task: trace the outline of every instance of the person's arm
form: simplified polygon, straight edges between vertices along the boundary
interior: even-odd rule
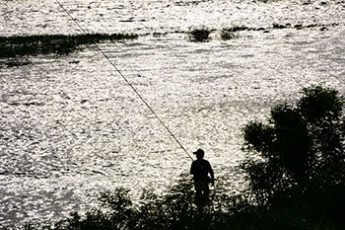
[[[190,174],[194,174],[194,168],[193,170],[194,166],[193,168],[194,163],[194,161],[191,165],[190,172]]]
[[[209,162],[209,171],[211,178],[211,183],[213,187],[214,185],[214,179],[215,181],[214,176],[214,172]]]

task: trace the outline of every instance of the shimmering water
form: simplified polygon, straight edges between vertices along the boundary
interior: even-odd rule
[[[318,84],[334,87],[344,94],[345,60],[344,1],[280,1],[265,3],[257,1],[186,1],[150,0],[116,1],[66,0],[61,2],[86,30],[93,32],[108,33],[129,32],[143,35],[137,40],[125,42],[107,42],[99,44],[113,62],[143,96],[186,148],[190,152],[200,147],[206,150],[206,156],[214,166],[216,174],[231,176],[231,190],[240,191],[244,180],[235,167],[243,160],[241,128],[250,120],[266,118],[271,106],[284,100],[295,101],[303,87]],[[135,197],[143,187],[151,187],[161,192],[174,182],[180,174],[189,170],[190,160],[102,55],[92,45],[82,51],[63,57],[52,55],[18,58],[27,65],[11,66],[0,65],[0,224],[19,224],[25,221],[39,221],[47,219],[56,219],[73,210],[82,210],[98,206],[97,199],[100,191],[111,190],[119,186],[131,188]],[[54,1],[43,0],[11,1],[0,0],[0,36],[33,34],[82,33]],[[212,41],[205,43],[191,43],[186,33],[190,28],[204,25],[216,29],[211,33]],[[264,28],[265,31],[239,31],[236,39],[225,41],[220,40],[220,29],[244,25],[251,28]],[[292,27],[284,29],[272,29],[273,22],[283,25],[290,23]]]

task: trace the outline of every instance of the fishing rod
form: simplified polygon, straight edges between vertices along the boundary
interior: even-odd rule
[[[97,49],[104,57],[110,64],[115,70],[135,93],[139,98],[146,106],[166,130],[179,146],[193,162],[194,158],[191,156],[169,128],[163,121],[149,104],[142,96],[133,85],[128,80],[116,66],[110,59],[108,55],[94,42],[93,43]],[[87,33],[87,32],[79,23],[67,10],[58,0],[54,0],[60,7],[72,20],[80,29],[82,32]]]

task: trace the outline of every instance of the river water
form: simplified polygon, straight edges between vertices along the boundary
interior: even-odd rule
[[[116,0],[60,0],[62,4],[86,31],[102,33],[136,33],[141,35],[138,40],[122,42],[105,42],[98,44],[150,105],[189,152],[201,147],[213,165],[217,176],[227,175],[230,179],[231,191],[238,192],[245,187],[243,176],[236,167],[245,158],[241,128],[251,120],[264,120],[268,115],[270,107],[283,101],[294,102],[299,96],[303,87],[317,84],[336,88],[343,95],[345,88],[345,1],[279,1],[265,2],[245,0],[241,1],[197,0]],[[67,56],[45,55],[20,57],[17,61],[27,64],[14,66],[0,65],[0,225],[12,224],[19,225],[27,221],[55,220],[72,211],[80,211],[99,206],[97,199],[101,191],[111,191],[120,186],[130,188],[135,198],[143,188],[152,188],[161,193],[178,180],[180,174],[189,170],[190,160],[139,98],[94,46],[89,46],[82,50]],[[43,34],[70,34],[83,33],[54,0],[0,0],[0,36]],[[213,28],[210,42],[189,42],[187,31],[202,26]],[[236,38],[225,41],[220,38],[221,29],[243,26],[260,30],[245,30],[236,33]],[[281,30],[272,24],[289,25]],[[0,59],[0,63],[6,63],[7,59]]]

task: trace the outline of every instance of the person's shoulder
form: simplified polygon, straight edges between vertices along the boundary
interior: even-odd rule
[[[202,159],[202,162],[206,164],[209,164],[209,161],[204,159]]]

